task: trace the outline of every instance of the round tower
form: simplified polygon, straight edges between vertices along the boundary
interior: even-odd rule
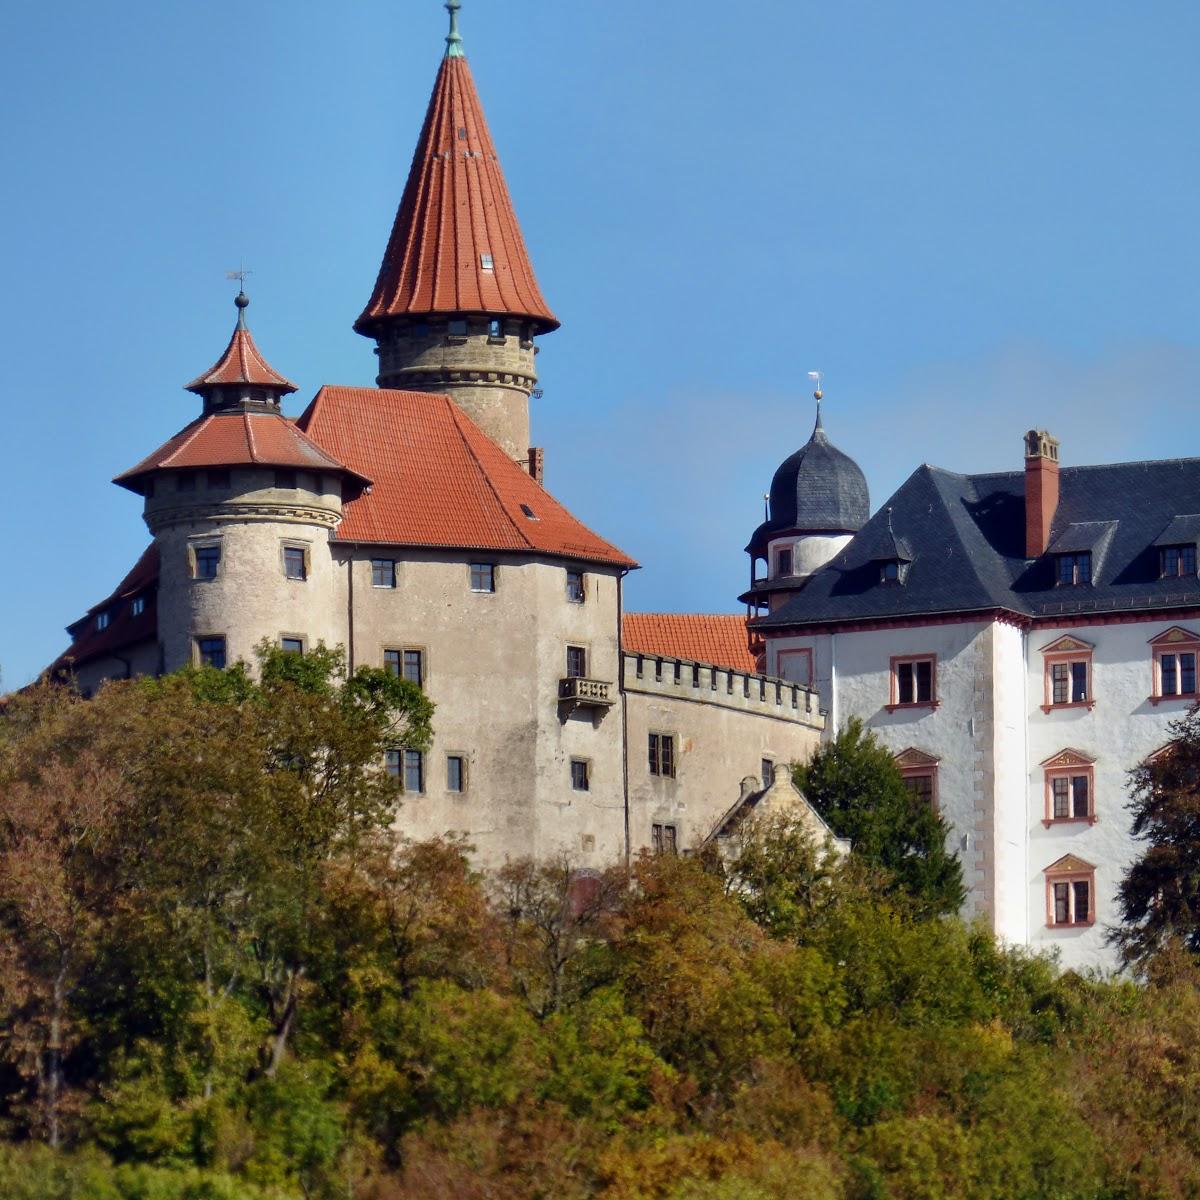
[[[537,383],[535,338],[560,324],[541,295],[467,61],[457,23],[459,0],[449,0],[451,32],[372,297],[353,328],[377,343],[379,387],[449,394],[464,412],[517,461],[528,464],[530,441],[529,399]]]
[[[158,613],[163,669],[169,671],[191,663],[224,666],[241,659],[253,663],[255,648],[262,639],[302,652],[320,640],[331,646],[346,641],[343,587],[328,544],[342,517],[343,498],[367,483],[311,442],[280,410],[281,398],[297,388],[269,366],[256,347],[245,322],[246,296],[239,293],[237,324],[225,353],[210,370],[186,386],[203,400],[201,415],[151,455],[114,481],[144,497],[144,517],[159,555]]]
[[[755,531],[746,549],[751,558],[751,590],[741,598],[752,606],[776,609],[802,588],[809,576],[832,560],[870,518],[869,492],[865,476],[854,460],[831,444],[823,428],[819,390],[815,395],[817,409],[814,429],[809,441],[779,466],[771,482],[766,519]]]

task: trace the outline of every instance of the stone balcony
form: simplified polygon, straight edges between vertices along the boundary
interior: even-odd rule
[[[616,685],[610,682],[582,677],[568,677],[560,680],[558,696],[560,704],[567,705],[573,708],[589,708],[605,710],[614,704],[616,696]]]

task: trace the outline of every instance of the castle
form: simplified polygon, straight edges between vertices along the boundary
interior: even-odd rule
[[[757,804],[793,804],[817,822],[780,766],[809,757],[825,723],[814,689],[762,675],[743,617],[622,613],[622,585],[635,561],[578,521],[542,487],[542,451],[531,445],[529,410],[539,340],[559,327],[538,286],[457,29],[458,0],[450,0],[451,31],[374,290],[354,328],[377,344],[377,389],[323,386],[296,420],[283,415],[283,403],[297,389],[260,353],[247,324],[248,297],[239,293],[233,335],[215,365],[187,385],[201,407],[197,419],[114,481],[142,498],[152,543],[116,590],[69,628],[73,644],[59,662],[86,695],[107,679],[249,660],[263,638],[298,654],[319,643],[345,648],[350,665],[386,668],[420,685],[436,705],[434,745],[426,752],[397,746],[385,765],[405,783],[401,831],[414,838],[463,833],[486,864],[514,856],[566,854],[581,867],[603,866],[643,849],[667,852],[693,847]]]
[[[538,343],[559,325],[537,284],[464,54],[451,0],[451,32],[375,288],[354,327],[378,347],[378,388],[323,387],[294,421],[281,408],[294,386],[267,363],[250,336],[243,294],[232,339],[215,366],[188,385],[202,405],[198,419],[115,481],[141,497],[153,543],[116,590],[71,627],[72,646],[59,661],[86,694],[107,679],[248,658],[264,637],[298,654],[320,641],[345,646],[351,664],[384,667],[420,684],[437,704],[434,746],[425,754],[398,746],[386,763],[405,783],[402,830],[415,837],[462,831],[487,863],[515,855],[565,852],[585,868],[640,851],[690,850],[757,806],[791,805],[821,827],[778,765],[801,760],[851,716],[859,716],[892,751],[911,791],[944,814],[969,887],[968,907],[1010,942],[1057,949],[1065,966],[1112,965],[1104,928],[1119,919],[1115,890],[1134,853],[1125,806],[1127,770],[1168,747],[1170,721],[1196,700],[1200,630],[1200,459],[1060,468],[1058,442],[1044,430],[1025,433],[1021,470],[969,476],[922,465],[873,516],[863,471],[829,441],[819,414],[811,438],[775,472],[766,521],[751,535],[746,617],[624,613],[622,582],[637,563],[571,516],[542,486],[542,452],[531,443],[529,412]]]

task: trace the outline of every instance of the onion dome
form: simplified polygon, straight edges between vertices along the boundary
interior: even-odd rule
[[[834,446],[825,433],[818,404],[816,423],[810,440],[783,462],[774,475],[770,489],[768,518],[756,531],[747,550],[752,554],[761,553],[772,538],[794,534],[854,534],[865,525],[870,515],[869,491],[865,476],[854,460]]]
[[[554,330],[560,325],[540,292],[456,25],[459,0],[450,0],[451,31],[374,291],[354,327],[358,333],[373,337],[392,320],[436,315],[467,314],[522,317],[531,320],[537,333]]]

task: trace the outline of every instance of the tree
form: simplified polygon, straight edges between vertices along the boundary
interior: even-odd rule
[[[1123,923],[1109,934],[1126,963],[1143,967],[1174,940],[1194,954],[1200,954],[1200,705],[1169,726],[1173,739],[1169,749],[1145,762],[1130,773],[1132,834],[1146,845],[1142,854],[1130,865],[1117,892]]]
[[[961,865],[956,856],[946,850],[947,827],[939,815],[908,791],[890,753],[857,718],[851,718],[833,740],[819,748],[810,761],[793,767],[796,784],[838,836],[849,839],[853,852],[870,864],[888,870],[896,888],[910,896],[926,915],[957,913],[965,899]]]

